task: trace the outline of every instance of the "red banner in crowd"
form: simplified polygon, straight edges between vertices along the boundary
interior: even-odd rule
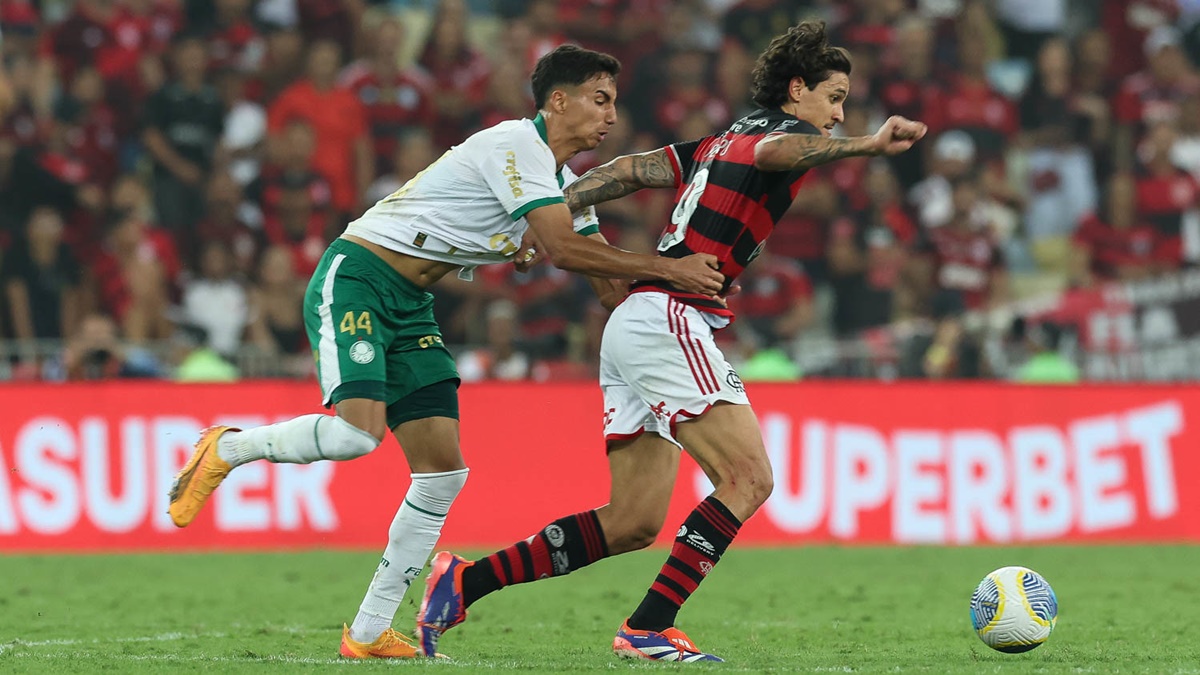
[[[1200,541],[1200,423],[1191,413],[1200,408],[1200,388],[1163,386],[1040,388],[993,384],[806,383],[798,385],[752,385],[750,390],[775,471],[777,488],[766,506],[742,530],[738,542],[768,544],[831,542],[964,544],[1042,541]],[[321,462],[305,466],[256,463],[234,470],[193,526],[178,531],[166,515],[166,489],[201,429],[211,424],[258,425],[317,410],[315,384],[274,382],[213,385],[117,382],[91,385],[3,385],[0,395],[0,551],[318,547],[380,547],[409,482],[402,453],[393,439],[367,457],[344,463]],[[609,494],[599,391],[595,385],[486,384],[462,389],[462,445],[472,473],[444,529],[442,546],[500,546],[527,536],[557,517],[603,504]],[[701,471],[685,459],[663,537],[665,541],[710,488]]]

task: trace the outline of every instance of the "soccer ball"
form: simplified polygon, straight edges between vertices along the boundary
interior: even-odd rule
[[[1032,650],[1047,640],[1056,623],[1058,607],[1056,595],[1047,581],[1034,571],[1024,567],[1011,566],[998,569],[988,574],[979,584],[972,595],[970,608],[973,627],[982,641],[991,648],[1007,653],[1019,653]]]

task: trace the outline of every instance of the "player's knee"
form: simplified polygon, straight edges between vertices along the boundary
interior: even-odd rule
[[[337,418],[356,430],[366,433],[375,439],[376,446],[381,443],[389,431],[384,410],[381,406],[367,405],[360,405],[345,402],[338,404]]]
[[[368,454],[379,445],[384,432],[380,431],[378,435],[372,431],[363,429],[341,417],[324,418],[317,427],[316,432],[320,452],[325,458],[335,460],[348,460]]]
[[[718,478],[714,482],[718,488],[722,487],[736,494],[740,503],[754,511],[767,501],[774,488],[773,471],[768,457],[764,453],[751,456],[732,458],[717,469]]]
[[[773,491],[774,486],[773,471],[769,459],[765,456],[760,456],[749,462],[746,474],[747,478],[743,482],[748,502],[756,509],[766,502]]]
[[[464,486],[468,475],[468,468],[463,468],[452,471],[431,473],[411,473],[412,482],[404,500],[404,505],[398,513],[389,530],[389,535],[392,541],[402,541],[406,533],[412,533],[411,517],[406,523],[405,510],[412,509],[409,514],[427,522],[431,519],[437,520],[443,518],[449,513],[451,505]]]
[[[389,430],[385,421],[376,420],[372,420],[368,423],[363,424],[355,423],[351,423],[355,428],[364,432],[374,438],[377,446],[381,443],[386,436]]]
[[[455,499],[464,486],[470,469],[464,468],[454,470],[432,473],[411,473],[412,482],[409,493],[424,503],[443,503],[448,504]]]

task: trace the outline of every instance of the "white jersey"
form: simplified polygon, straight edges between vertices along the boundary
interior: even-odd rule
[[[536,208],[565,201],[562,188],[578,178],[565,164],[557,173],[555,159],[546,139],[544,120],[539,116],[534,119],[509,120],[478,132],[447,152],[389,196],[383,198],[348,226],[345,232],[389,249],[419,258],[454,263],[467,267],[512,260],[529,225],[524,215]],[[594,209],[589,208],[574,219],[574,229],[584,235],[599,231]]]

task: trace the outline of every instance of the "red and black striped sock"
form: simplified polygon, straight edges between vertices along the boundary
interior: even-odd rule
[[[610,555],[596,511],[591,510],[556,520],[534,536],[487,556],[463,571],[463,589],[464,603],[468,606],[483,596],[507,586],[554,576],[563,576]]]
[[[639,630],[661,631],[674,625],[677,613],[683,604],[717,563],[738,532],[741,523],[726,506],[710,495],[692,511],[678,532],[669,557],[641,603],[628,620],[628,627]]]

